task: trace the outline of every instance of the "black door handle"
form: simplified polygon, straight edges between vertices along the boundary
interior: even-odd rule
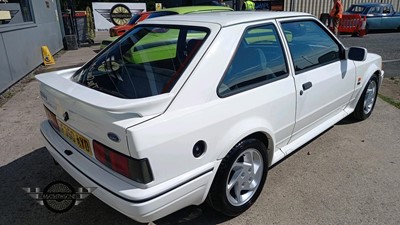
[[[306,82],[308,83],[304,83],[302,86],[304,91],[312,87],[312,82]]]

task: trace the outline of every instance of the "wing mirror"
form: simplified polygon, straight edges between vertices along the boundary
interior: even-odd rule
[[[347,59],[357,61],[365,61],[367,56],[367,49],[360,47],[351,47],[348,49],[346,49],[346,53]]]

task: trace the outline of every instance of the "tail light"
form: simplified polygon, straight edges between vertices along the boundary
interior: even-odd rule
[[[110,32],[110,37],[118,36],[122,35],[118,32],[120,31],[114,28],[111,28],[109,32]]]
[[[137,182],[142,183],[148,183],[152,181],[153,177],[149,163],[148,159],[140,159],[140,160],[129,157],[118,152],[94,140],[93,141],[93,146],[95,157],[96,159],[109,168],[118,173]]]
[[[126,31],[127,30],[118,30],[117,32],[117,36],[119,36],[123,35]]]

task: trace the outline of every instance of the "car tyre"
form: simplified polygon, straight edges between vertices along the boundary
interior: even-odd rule
[[[367,23],[365,29],[365,34],[369,34],[370,32],[369,26]]]
[[[237,144],[227,155],[222,161],[217,172],[209,193],[207,199],[209,205],[216,210],[228,216],[236,216],[242,213],[252,206],[260,194],[264,185],[267,176],[268,168],[268,164],[267,149],[263,143],[256,139],[245,139]]]
[[[354,112],[353,113],[353,117],[357,120],[361,121],[367,119],[371,114],[373,110],[375,105],[378,92],[378,79],[376,75],[373,75],[368,82],[358,102]]]

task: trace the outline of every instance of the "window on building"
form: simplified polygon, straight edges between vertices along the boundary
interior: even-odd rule
[[[30,0],[0,0],[0,25],[11,24],[17,24],[27,22],[32,22],[33,18]]]

